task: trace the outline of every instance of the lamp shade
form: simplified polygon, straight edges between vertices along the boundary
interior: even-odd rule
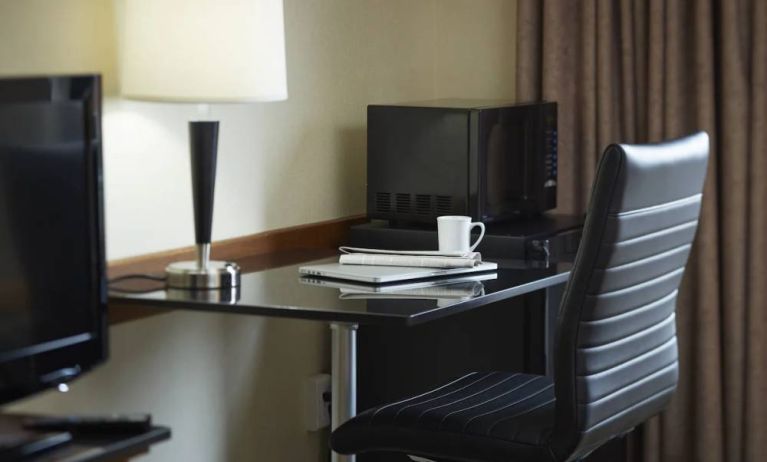
[[[123,95],[134,99],[207,103],[283,100],[287,98],[284,28],[282,0],[127,0],[124,4],[124,17],[121,54],[121,86]]]

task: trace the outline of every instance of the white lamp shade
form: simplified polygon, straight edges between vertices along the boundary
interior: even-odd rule
[[[121,55],[121,86],[123,95],[134,99],[207,103],[221,102],[273,101],[287,99],[283,11],[282,0],[125,0]]]

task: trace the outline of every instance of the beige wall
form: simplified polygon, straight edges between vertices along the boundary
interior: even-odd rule
[[[437,97],[458,97],[513,100],[515,96],[516,46],[516,0],[437,0],[437,7],[435,15],[436,35],[434,90]]]
[[[213,114],[222,121],[214,235],[218,239],[364,212],[365,104],[445,97],[513,98],[515,0],[284,0],[290,99],[284,102],[255,105],[213,106]],[[173,441],[156,447],[146,460],[211,461],[215,460],[322,461],[325,435],[303,431],[301,389],[307,376],[328,370],[326,327],[318,323],[176,312],[112,328],[110,363],[77,382],[68,395],[48,393],[13,407],[26,410],[100,412],[151,411],[157,421],[173,426]],[[126,101],[113,96],[106,101],[104,117],[108,252],[110,259],[187,245],[193,240],[186,129],[186,120],[195,115],[193,106]],[[109,89],[116,90],[116,46],[114,19],[121,7],[110,0],[0,0],[0,74],[102,71]]]
[[[106,75],[105,90],[112,92],[116,91],[116,53],[114,36],[113,3],[109,0],[0,0],[0,75],[25,75],[58,72],[56,73],[101,72]]]

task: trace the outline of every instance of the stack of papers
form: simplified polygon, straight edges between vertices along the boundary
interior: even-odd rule
[[[474,268],[482,263],[481,254],[477,252],[451,252],[429,251],[399,251],[350,247],[339,247],[342,254],[338,263],[352,265],[392,266],[405,267],[444,268]]]

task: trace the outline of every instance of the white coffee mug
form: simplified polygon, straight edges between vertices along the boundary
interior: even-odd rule
[[[483,223],[479,222],[471,222],[471,218],[467,216],[441,216],[437,218],[438,226],[438,232],[439,250],[442,252],[465,252],[472,251],[477,247],[484,236],[485,232],[485,227]],[[471,235],[471,230],[475,227],[480,227],[480,236],[472,245],[470,241]]]

